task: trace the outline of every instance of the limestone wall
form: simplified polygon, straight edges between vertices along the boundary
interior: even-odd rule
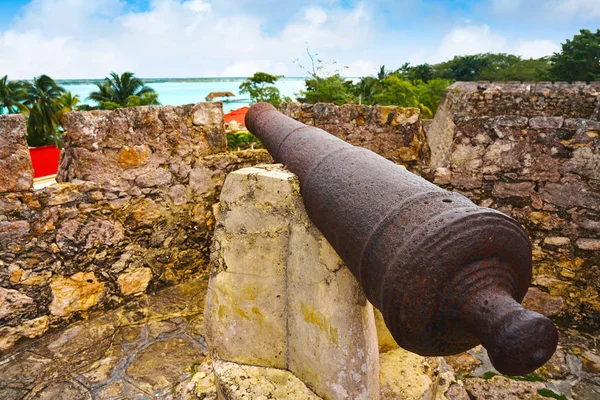
[[[578,82],[571,84],[560,82],[555,83],[547,82],[532,83],[510,82],[491,83],[486,81],[480,82],[457,82],[449,87],[431,125],[427,131],[427,138],[432,154],[431,164],[435,167],[442,166],[447,160],[448,150],[452,141],[454,126],[454,119],[455,115],[470,116],[485,116],[520,115],[528,117],[552,116],[570,118],[578,118],[600,120],[600,82],[593,82],[589,84]]]
[[[600,121],[558,117],[539,117],[529,118],[521,116],[473,117],[455,115],[456,125],[445,164],[435,170],[433,182],[447,189],[463,193],[480,205],[497,209],[517,219],[526,229],[534,247],[534,287],[528,295],[528,303],[545,314],[581,327],[600,329]]]
[[[63,325],[94,311],[115,307],[142,293],[201,276],[206,273],[214,221],[213,210],[226,174],[238,168],[271,160],[266,151],[225,153],[225,138],[221,105],[216,103],[191,106],[154,108],[147,107],[101,112],[73,113],[66,116],[65,150],[62,155],[58,177],[62,182],[38,191],[33,191],[31,162],[27,148],[25,123],[22,116],[0,116],[0,351],[12,347],[19,338],[39,336],[52,327]]]
[[[429,157],[429,150],[426,142],[419,110],[414,108],[404,108],[393,106],[380,106],[348,105],[338,106],[322,103],[315,104],[283,103],[280,108],[283,113],[299,121],[322,129],[354,145],[367,148],[395,162],[403,164],[410,170],[419,172],[422,166],[427,164]]]

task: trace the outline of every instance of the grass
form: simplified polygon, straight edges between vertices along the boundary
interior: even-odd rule
[[[556,393],[549,389],[543,388],[545,389],[540,389],[537,391],[539,395],[543,397],[550,398],[558,400],[567,400],[566,396],[564,395],[560,395]]]

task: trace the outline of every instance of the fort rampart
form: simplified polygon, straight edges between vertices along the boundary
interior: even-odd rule
[[[137,295],[206,275],[214,225],[214,211],[226,174],[234,170],[272,160],[264,150],[226,153],[222,110],[219,104],[205,103],[192,106],[130,109],[68,114],[65,121],[66,131],[57,184],[41,190],[32,190],[33,174],[26,144],[25,122],[22,116],[0,116],[0,350],[11,348],[21,337],[37,337],[52,328],[131,301]],[[496,208],[516,218],[526,228],[534,247],[534,286],[527,299],[530,306],[570,325],[597,330],[600,326],[600,127],[598,120],[598,86],[579,84],[492,84],[479,82],[453,84],[426,134],[416,108],[284,104],[281,110],[298,120],[322,128],[355,145],[364,146],[446,188],[463,193],[480,205]]]

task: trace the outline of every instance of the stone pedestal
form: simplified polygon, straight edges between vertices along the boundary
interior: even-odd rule
[[[299,191],[299,182],[294,175],[277,166],[264,166],[234,171],[227,178],[223,188],[215,232],[214,249],[211,258],[211,275],[205,308],[206,338],[215,366],[215,376],[221,397],[226,399],[279,398],[267,388],[275,387],[288,398],[369,399],[390,398],[417,399],[434,398],[437,387],[438,365],[415,355],[391,354],[399,351],[382,323],[376,324],[373,307],[366,299],[358,283],[326,240],[311,222],[306,214]],[[381,361],[386,370],[380,374],[380,364],[377,325],[380,329],[381,351],[391,350]]]

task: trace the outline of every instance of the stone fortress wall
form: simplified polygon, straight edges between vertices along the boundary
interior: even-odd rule
[[[137,295],[206,275],[214,220],[213,210],[226,175],[234,169],[272,160],[266,151],[226,153],[221,104],[202,103],[195,106],[153,108],[149,107],[67,114],[65,121],[65,145],[58,174],[59,183],[38,191],[32,190],[33,172],[26,142],[25,120],[22,115],[0,116],[0,351],[10,348],[22,337],[37,337],[49,330],[88,316],[92,312],[115,308],[134,299]]]
[[[151,108],[145,107],[104,112],[70,113],[66,119],[65,145],[58,176],[60,183],[38,191],[32,190],[32,170],[25,139],[25,125],[22,116],[0,116],[0,351],[12,347],[20,337],[37,337],[52,327],[62,326],[93,313],[126,304],[139,294],[207,275],[215,212],[225,175],[233,170],[272,160],[265,151],[225,153],[225,135],[222,125],[223,114],[219,105],[210,103],[193,106]],[[598,90],[588,85],[529,85],[476,83],[458,83],[452,86],[425,136],[418,110],[386,107],[283,104],[282,110],[300,121],[320,127],[356,145],[362,145],[447,188],[458,190],[482,205],[496,207],[518,219],[527,229],[534,244],[536,261],[534,288],[528,299],[538,310],[582,327],[599,328],[600,318],[598,270],[600,226],[599,123],[588,118],[598,115]],[[518,86],[521,96],[507,90]]]
[[[600,328],[600,83],[516,83],[458,82],[451,86],[426,133],[427,140],[423,140],[422,123],[411,124],[410,109],[395,112],[390,118],[380,117],[385,114],[392,115],[385,107],[317,105],[283,105],[281,110],[294,118],[325,130],[356,145],[362,145],[393,161],[406,164],[410,170],[446,189],[462,193],[479,205],[495,208],[513,217],[523,225],[532,241],[534,258],[534,282],[526,300],[528,307],[561,321],[566,325],[595,330]],[[377,144],[383,139],[384,144],[396,143],[396,147]],[[399,155],[415,155],[417,159],[403,158]],[[406,122],[395,127],[397,119]]]

